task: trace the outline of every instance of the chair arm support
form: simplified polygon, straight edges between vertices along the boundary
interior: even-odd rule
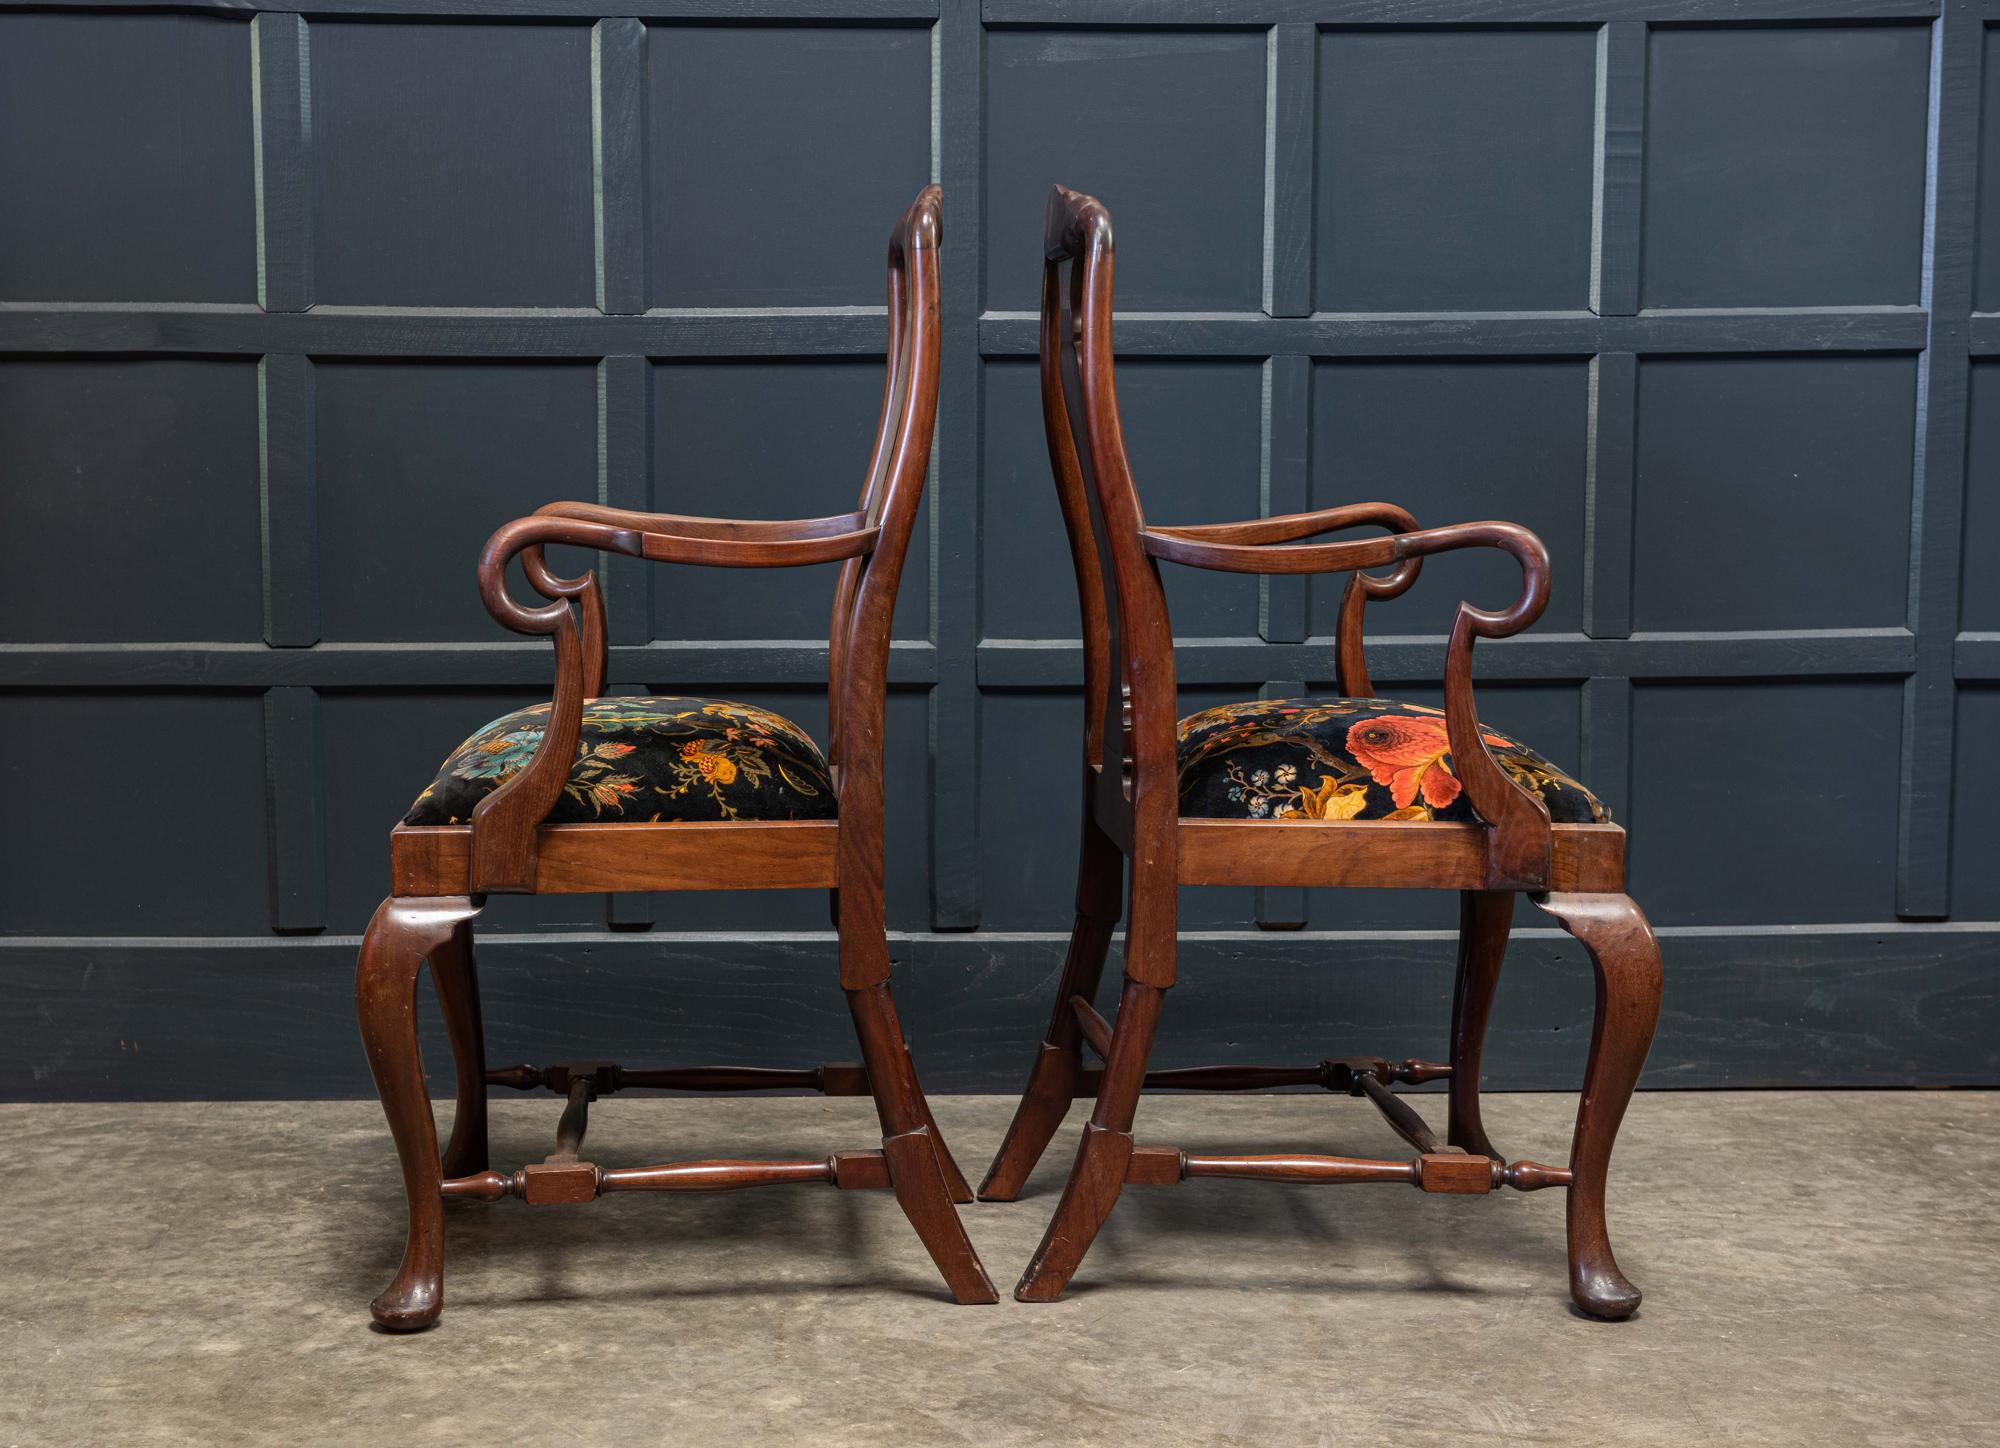
[[[1262,574],[1300,574],[1360,570],[1393,563],[1399,568],[1366,592],[1389,596],[1409,585],[1402,568],[1428,555],[1477,547],[1495,547],[1512,555],[1523,569],[1522,591],[1510,607],[1492,612],[1461,601],[1448,645],[1444,680],[1447,730],[1456,771],[1473,808],[1489,826],[1488,883],[1490,888],[1546,888],[1552,839],[1549,812],[1539,796],[1510,778],[1491,755],[1479,726],[1471,679],[1471,650],[1476,638],[1503,638],[1520,632],[1540,617],[1548,602],[1551,574],[1547,549],[1528,529],[1506,522],[1475,522],[1339,543],[1250,545],[1204,539],[1185,530],[1143,529],[1142,543],[1150,556],[1217,571]],[[1299,515],[1293,520],[1273,520],[1272,536],[1291,528],[1306,529],[1314,515]],[[1247,530],[1253,525],[1222,525]]]
[[[772,524],[630,513],[580,504],[556,504],[499,528],[482,548],[477,573],[480,597],[496,620],[516,633],[551,636],[556,650],[556,677],[543,737],[529,762],[480,801],[471,818],[470,885],[475,892],[533,889],[536,829],[559,799],[579,746],[583,702],[602,692],[605,674],[606,615],[595,571],[564,579],[547,567],[545,545],[563,544],[661,561],[732,567],[798,566],[862,556],[874,549],[879,529],[849,526],[852,517]],[[507,564],[518,554],[530,584],[550,602],[532,607],[515,600],[507,589]]]

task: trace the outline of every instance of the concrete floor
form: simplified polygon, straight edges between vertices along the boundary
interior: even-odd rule
[[[400,1254],[402,1203],[387,1134],[374,1103],[0,1106],[9,1153],[0,1254],[0,1443],[240,1443],[1107,1444],[1473,1443],[1923,1445],[2000,1443],[2000,1093],[1643,1094],[1633,1105],[1613,1168],[1610,1224],[1625,1270],[1648,1294],[1640,1316],[1622,1326],[1583,1321],[1566,1306],[1561,1191],[1443,1199],[1388,1185],[1299,1188],[1208,1181],[1130,1190],[1062,1304],[953,1308],[888,1194],[796,1187],[733,1194],[613,1197],[579,1209],[461,1204],[448,1209],[446,1314],[438,1330],[410,1339],[372,1332],[364,1307]],[[809,1155],[874,1144],[866,1101],[617,1099],[595,1111],[589,1156],[608,1164],[720,1155]],[[1148,1098],[1140,1139],[1200,1149],[1398,1151],[1363,1102],[1295,1096]],[[969,1229],[1004,1293],[1032,1251],[1074,1147],[1071,1127],[1020,1204],[968,1208]],[[1491,1100],[1488,1122],[1503,1151],[1563,1161],[1571,1098],[1512,1095]],[[1011,1103],[968,1097],[936,1102],[940,1123],[976,1179]],[[541,1159],[558,1107],[544,1099],[495,1103],[496,1165]]]

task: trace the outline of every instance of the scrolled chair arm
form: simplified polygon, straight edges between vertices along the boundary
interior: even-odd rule
[[[1494,612],[1461,601],[1448,643],[1444,683],[1447,733],[1456,771],[1474,810],[1490,827],[1487,882],[1490,888],[1547,888],[1551,842],[1551,819],[1540,796],[1510,778],[1490,753],[1478,720],[1471,678],[1471,651],[1476,638],[1503,638],[1522,632],[1540,617],[1550,597],[1551,569],[1546,547],[1535,533],[1519,525],[1496,521],[1466,523],[1343,542],[1303,544],[1275,540],[1302,537],[1353,523],[1323,521],[1348,512],[1388,505],[1352,505],[1348,508],[1238,524],[1142,530],[1142,541],[1150,556],[1216,571],[1288,575],[1346,571],[1356,574],[1342,607],[1342,653],[1346,654],[1350,602],[1355,653],[1359,647],[1359,597],[1393,597],[1414,582],[1415,567],[1425,556],[1477,547],[1496,548],[1513,556],[1522,569],[1522,590],[1511,606]],[[1374,579],[1360,570],[1395,564],[1393,573]],[[1343,691],[1355,675],[1342,663]],[[1271,542],[1234,541],[1267,536]]]
[[[543,549],[554,543],[661,561],[728,567],[787,567],[841,560],[871,553],[880,531],[852,515],[794,522],[700,518],[628,512],[585,503],[557,503],[503,525],[485,542],[476,571],[480,596],[492,617],[514,632],[552,637],[556,653],[556,678],[542,739],[528,762],[480,801],[471,816],[470,874],[474,891],[533,889],[535,853],[534,831],[559,799],[578,749],[583,702],[603,692],[606,630],[603,596],[593,570],[568,579],[550,569]],[[530,585],[550,602],[530,606],[515,599],[507,588],[507,565],[518,554]]]

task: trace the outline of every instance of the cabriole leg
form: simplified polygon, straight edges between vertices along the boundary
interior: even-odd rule
[[[409,1210],[407,1245],[396,1278],[370,1305],[375,1320],[386,1328],[405,1332],[434,1324],[442,1308],[442,1221],[441,1174],[435,1126],[423,1073],[416,1022],[416,978],[426,957],[448,947],[457,929],[476,914],[480,905],[466,896],[419,899],[389,898],[378,908],[363,939],[357,973],[357,1010],[364,1047],[401,1164]]]
[[[1567,1219],[1572,1299],[1583,1312],[1602,1319],[1627,1317],[1640,1305],[1641,1293],[1618,1269],[1605,1224],[1606,1176],[1615,1137],[1649,1049],[1657,1020],[1662,983],[1659,949],[1650,926],[1634,902],[1623,894],[1550,893],[1535,900],[1587,948],[1596,970],[1595,1011],[1591,1045],[1571,1153]]]
[[[1451,1073],[1448,1102],[1448,1141],[1472,1154],[1499,1159],[1484,1128],[1481,1115],[1480,1082],[1484,1039],[1512,922],[1515,896],[1512,892],[1466,891],[1461,892],[1461,925],[1449,1049]]]

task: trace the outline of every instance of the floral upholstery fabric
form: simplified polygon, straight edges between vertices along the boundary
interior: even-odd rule
[[[1385,699],[1320,698],[1236,703],[1204,711],[1181,720],[1178,727],[1180,814],[1193,818],[1477,821],[1453,768],[1442,710]],[[1540,794],[1555,823],[1606,823],[1611,814],[1584,786],[1528,747],[1489,729],[1483,737],[1511,778]]]
[[[830,772],[817,745],[798,726],[776,713],[739,703],[697,697],[601,697],[584,703],[577,759],[547,823],[829,819],[837,814]],[[542,739],[551,705],[545,703],[518,710],[485,726],[454,751],[403,821],[412,826],[464,824],[480,800],[528,763]]]

